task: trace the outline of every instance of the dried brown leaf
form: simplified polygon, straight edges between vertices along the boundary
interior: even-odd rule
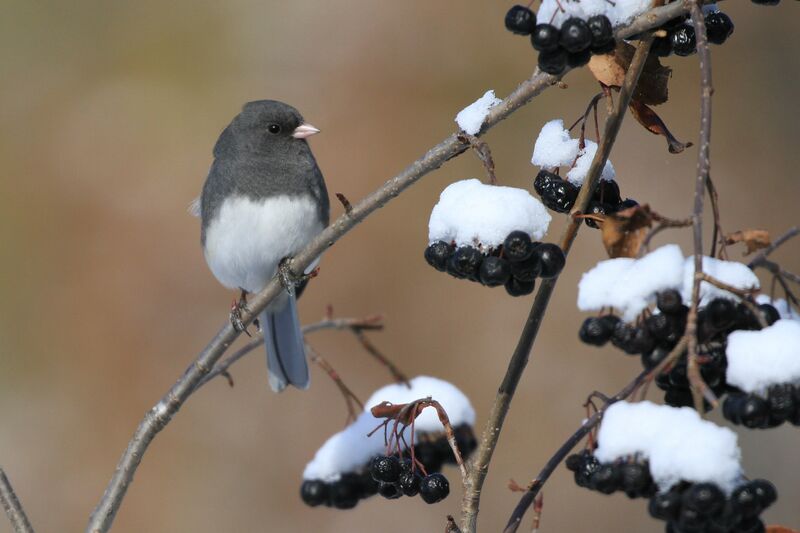
[[[751,229],[747,229],[734,232],[724,236],[725,245],[730,245],[742,242],[746,244],[746,249],[743,255],[748,255],[758,250],[770,246],[771,242],[770,236],[768,230]]]
[[[800,533],[800,531],[783,526],[777,525],[770,525],[766,527],[766,533]]]
[[[629,107],[636,120],[652,133],[664,136],[668,143],[668,148],[669,152],[674,154],[681,153],[684,149],[692,146],[692,142],[683,143],[674,137],[657,113],[643,103],[634,99],[631,102]]]
[[[601,237],[605,248],[610,258],[627,257],[633,258],[637,257],[648,228],[653,225],[654,216],[648,205],[639,205],[608,215],[578,215],[579,218],[590,218],[600,223],[601,227]]]
[[[635,47],[626,42],[620,42],[614,51],[608,54],[592,56],[588,66],[590,70],[599,82],[607,86],[618,87],[623,85],[625,75],[629,67],[635,51]],[[657,57],[649,56],[646,61],[645,66],[634,94],[633,99],[649,105],[658,105],[668,101],[668,82],[671,76],[671,68],[662,65]]]

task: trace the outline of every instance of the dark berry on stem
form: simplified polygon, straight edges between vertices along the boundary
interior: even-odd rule
[[[610,464],[604,464],[599,467],[597,471],[593,473],[590,479],[590,485],[593,490],[596,490],[604,494],[611,494],[617,490],[621,481],[620,472],[616,466],[612,463]]]
[[[673,50],[676,55],[684,57],[691,55],[696,52],[696,37],[694,28],[691,25],[685,24],[678,27],[669,34],[672,41]]]
[[[681,493],[676,490],[671,490],[665,493],[659,493],[651,497],[648,507],[649,514],[654,518],[662,520],[677,520],[680,513],[681,503]]]
[[[741,417],[744,404],[747,399],[747,395],[742,393],[736,394],[737,393],[732,393],[725,397],[723,404],[723,417],[737,425],[741,424]]]
[[[620,466],[621,487],[629,497],[633,498],[639,496],[651,494],[655,487],[649,469],[646,465],[639,463],[626,463]]]
[[[579,338],[584,343],[596,346],[604,346],[610,339],[614,332],[615,324],[608,320],[605,320],[606,317],[589,317],[583,323],[579,331]]]
[[[567,68],[568,54],[565,50],[559,48],[553,51],[545,52],[540,52],[538,59],[538,67],[545,73],[553,75],[560,75]]]
[[[479,275],[481,283],[487,286],[492,287],[503,285],[509,280],[511,273],[511,268],[508,262],[504,259],[497,257],[490,256],[485,258],[482,263],[480,268]]]
[[[617,211],[621,211],[632,207],[638,206],[639,204],[636,200],[629,198],[627,198],[623,201],[622,201],[618,207]]]
[[[556,277],[564,267],[566,260],[564,253],[558,245],[551,243],[542,243],[534,249],[534,254],[538,255],[541,266],[541,271],[539,276],[544,279],[550,279]]]
[[[552,191],[556,184],[564,181],[557,174],[544,170],[540,170],[534,180],[533,186],[535,191],[541,196]]]
[[[395,499],[400,498],[403,494],[403,493],[398,483],[391,483],[381,482],[377,493],[387,499]]]
[[[568,53],[567,60],[567,65],[571,68],[578,68],[588,64],[591,58],[591,51],[587,49],[580,52],[572,53]]]
[[[616,324],[611,340],[614,346],[627,353],[632,354],[636,353],[635,348],[633,345],[633,339],[635,338],[637,331],[634,327],[624,322],[621,321]]]
[[[773,305],[766,303],[758,305],[758,307],[761,312],[763,317],[769,326],[773,324],[780,319],[780,315],[776,308]]]
[[[445,271],[447,267],[447,262],[454,252],[456,248],[451,244],[442,241],[438,241],[429,245],[425,250],[424,256],[426,261],[437,270],[441,271]]]
[[[529,258],[533,251],[533,244],[529,235],[523,231],[513,231],[505,238],[503,245],[503,251],[506,258],[513,262],[518,262],[523,261]]]
[[[527,7],[519,5],[514,5],[507,13],[505,17],[505,28],[518,35],[528,35],[532,32],[536,25],[536,16],[534,12]]]
[[[767,399],[769,405],[770,417],[780,422],[790,419],[795,410],[796,406],[794,398],[794,387],[790,384],[778,384],[769,387]]]
[[[611,213],[615,210],[608,204],[602,203],[598,201],[593,200],[589,205],[586,214],[603,216],[607,214]],[[599,229],[598,221],[588,218],[583,220],[587,226],[595,229]]]
[[[320,480],[305,480],[301,486],[301,497],[304,503],[313,507],[320,505],[326,502],[328,498],[328,487],[326,483]]]
[[[689,389],[679,388],[671,388],[665,392],[664,403],[673,407],[693,407],[694,403],[691,391]]]
[[[592,33],[586,21],[576,17],[571,17],[562,24],[560,32],[560,38],[559,42],[564,49],[571,53],[580,52],[589,48],[592,43]]]
[[[408,472],[401,475],[399,485],[404,495],[409,496],[414,496],[419,493],[422,477],[418,471],[413,472]]]
[[[575,472],[574,477],[576,484],[581,487],[591,487],[591,478],[599,469],[602,466],[593,454],[586,452],[584,454],[583,460]]]
[[[419,493],[421,497],[426,503],[431,504],[436,503],[446,498],[449,493],[449,483],[445,476],[439,473],[434,473],[427,476],[422,480]]]
[[[395,456],[377,456],[373,458],[370,467],[370,472],[372,476],[376,481],[388,483],[395,483],[398,481],[401,471],[401,465],[399,459]]]
[[[646,352],[641,355],[641,361],[644,368],[648,370],[655,367],[669,354],[668,350],[662,347],[658,346],[648,352]]]
[[[741,412],[740,417],[742,425],[749,428],[760,428],[765,426],[769,419],[769,406],[766,400],[754,394],[750,394],[746,398],[741,407]]]
[[[705,516],[697,510],[683,506],[680,511],[680,513],[677,526],[679,531],[684,532],[700,532],[705,530],[704,525],[705,527],[707,521]]]
[[[368,470],[366,470],[359,475],[358,474],[358,479],[360,490],[360,498],[366,498],[377,494],[380,484],[380,483],[374,480]]]
[[[518,280],[526,282],[532,282],[540,275],[541,267],[539,256],[535,254],[531,254],[526,260],[519,262],[512,262],[510,265],[511,275]],[[541,243],[534,243],[533,249],[540,244]]]
[[[739,487],[733,491],[730,498],[733,509],[745,518],[757,517],[763,509],[759,498],[753,487],[749,483]]]
[[[607,16],[603,15],[597,15],[591,17],[587,20],[587,24],[591,33],[592,43],[592,47],[604,44],[613,39],[613,28],[611,23]]]
[[[711,483],[696,483],[684,493],[683,500],[683,505],[698,512],[703,515],[710,516],[722,510],[726,500],[725,495],[720,488]]]
[[[612,52],[616,49],[617,45],[616,41],[611,40],[603,45],[595,47],[594,45],[590,50],[592,54],[597,55],[601,55],[608,54]]]
[[[475,248],[471,246],[464,246],[457,249],[452,257],[455,269],[465,277],[472,279],[478,279],[480,266],[484,256]]]
[[[780,1],[781,0],[752,0],[752,3],[759,5],[778,5]]]
[[[731,300],[724,298],[714,298],[706,307],[707,316],[711,326],[719,330],[726,329],[732,325],[736,318],[736,306]]]
[[[435,445],[431,442],[422,442],[415,444],[415,458],[422,463],[427,471],[437,471],[441,469],[443,459]]]
[[[540,52],[551,52],[558,49],[560,34],[559,30],[550,24],[537,24],[532,33],[531,40],[533,48]]]
[[[736,529],[735,528],[736,533],[765,533],[766,529],[763,523],[758,517],[753,517],[748,519],[743,520],[737,524]]]
[[[527,295],[533,293],[535,286],[535,282],[533,281],[528,282],[520,280],[512,276],[505,285],[505,289],[509,295],[516,297]]]
[[[749,486],[754,492],[762,508],[765,509],[773,504],[778,498],[777,490],[773,484],[767,480],[761,479],[757,479],[750,481]]]
[[[583,463],[584,459],[584,454],[572,454],[567,457],[565,461],[565,465],[567,469],[573,472],[577,472],[581,467]]]
[[[593,196],[593,200],[614,206],[618,205],[621,201],[620,191],[619,186],[615,180],[603,180],[605,179],[599,181],[598,185]]]
[[[675,314],[681,312],[683,308],[683,304],[681,295],[679,291],[672,289],[668,289],[657,294],[657,307],[662,313],[669,314]]]
[[[338,481],[333,483],[329,487],[329,493],[331,505],[338,509],[351,509],[357,505],[359,497],[358,487],[348,478],[343,478]]]
[[[719,45],[723,44],[734,31],[734,24],[728,15],[722,12],[718,11],[709,14],[705,16],[705,23],[707,35],[709,42]]]

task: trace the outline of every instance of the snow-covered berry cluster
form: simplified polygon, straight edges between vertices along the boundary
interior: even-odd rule
[[[475,414],[467,398],[454,385],[435,378],[421,376],[411,380],[408,385],[400,384],[389,385],[376,391],[365,404],[366,408],[351,425],[328,439],[305,469],[299,495],[308,506],[325,506],[341,509],[352,509],[361,500],[380,494],[388,499],[419,495],[426,503],[437,503],[449,494],[449,484],[446,477],[440,472],[445,465],[456,464],[456,460],[439,419],[431,411],[424,411],[414,420],[414,429],[407,428],[401,432],[400,443],[414,443],[398,451],[397,437],[388,454],[383,421],[372,414],[370,408],[387,401],[397,405],[428,397],[435,398],[447,412],[452,423],[456,444],[462,457],[468,457],[478,445],[472,429]],[[385,430],[392,429],[390,422]]]
[[[620,402],[608,408],[597,436],[597,448],[572,455],[565,460],[567,468],[573,471],[576,484],[606,494],[623,491],[631,498],[649,497],[649,512],[654,518],[667,521],[667,532],[752,533],[765,531],[759,515],[777,499],[777,491],[771,482],[760,479],[748,481],[742,475],[739,450],[734,432],[703,420],[694,410],[655,405],[649,402],[632,403]]]
[[[684,258],[677,245],[666,245],[637,260],[624,258],[602,261],[583,276],[579,284],[579,309],[601,311],[600,315],[587,318],[580,327],[579,338],[587,345],[602,346],[610,342],[626,354],[640,356],[644,369],[655,368],[674,350],[685,333],[694,273],[694,258]],[[747,413],[748,424],[762,423],[769,395],[764,393],[769,386],[789,384],[800,379],[800,348],[786,348],[800,342],[800,322],[780,319],[779,311],[769,303],[746,303],[729,293],[703,282],[701,286],[701,299],[697,318],[698,360],[701,376],[715,395],[746,392],[762,394],[761,401],[750,398],[749,411],[757,404],[758,414]],[[674,406],[694,406],[687,371],[686,348],[657,378],[656,385],[665,391],[665,403]],[[704,257],[704,271],[726,284],[744,290],[758,288],[758,279],[744,264]],[[794,399],[788,406],[785,389],[775,398],[776,405],[785,412],[770,422],[776,424],[796,418]],[[765,345],[771,346],[776,362],[771,364],[765,359],[750,361],[751,354],[762,352]],[[740,403],[732,402],[729,408],[732,420],[741,419]],[[621,317],[606,311],[617,309]],[[754,376],[765,376],[760,381],[754,381]]]
[[[563,251],[555,244],[537,242],[546,232],[551,218],[544,206],[527,191],[515,188],[483,184],[477,179],[454,182],[441,193],[439,201],[432,211],[429,224],[429,243],[424,254],[426,261],[436,269],[458,278],[477,282],[489,287],[504,286],[511,296],[530,294],[534,289],[536,278],[552,278],[559,274],[565,263]]]
[[[561,119],[548,121],[542,128],[534,145],[531,162],[541,168],[534,181],[533,186],[545,206],[558,213],[566,213],[572,210],[597,149],[597,143],[588,139],[572,138]],[[607,161],[601,173],[600,179],[586,214],[605,215],[638,205],[636,201],[629,198],[622,200],[620,189],[615,179],[616,173],[611,162]],[[597,222],[589,217],[584,220],[589,227],[598,228]],[[561,166],[568,168],[563,178],[559,174]]]

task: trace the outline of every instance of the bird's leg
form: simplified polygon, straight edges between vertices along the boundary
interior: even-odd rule
[[[230,314],[230,321],[235,330],[239,332],[243,332],[249,336],[251,336],[242,319],[242,312],[247,310],[247,291],[240,289],[241,291],[240,298],[232,302]],[[259,328],[258,320],[257,319],[253,321],[257,328]]]
[[[282,285],[289,294],[294,295],[297,286],[310,279],[317,276],[319,271],[319,267],[315,268],[307,274],[297,275],[291,269],[290,263],[291,257],[286,257],[280,261],[278,268],[278,274]]]

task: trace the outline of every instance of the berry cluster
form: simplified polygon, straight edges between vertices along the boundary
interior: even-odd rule
[[[527,7],[515,5],[507,13],[505,19],[506,28],[513,33],[521,35],[530,35],[533,48],[539,52],[538,65],[541,70],[552,75],[560,75],[567,67],[576,68],[588,63],[592,54],[607,54],[616,48],[611,21],[604,15],[596,15],[585,21],[576,17],[572,17],[563,22],[560,29],[548,23],[537,24],[535,13]]]
[[[800,386],[794,386],[788,383],[772,385],[768,388],[766,397],[753,393],[749,394],[742,392],[730,392],[723,405],[723,416],[732,423],[750,428],[762,429],[776,427],[786,422],[800,427]]]
[[[563,252],[556,244],[533,242],[528,234],[522,231],[512,231],[506,238],[501,246],[489,250],[486,255],[474,246],[462,246],[457,248],[454,244],[441,241],[434,242],[427,247],[424,254],[426,261],[436,269],[460,279],[466,279],[491,287],[503,285],[510,296],[523,296],[533,292],[536,278],[548,279],[557,276],[561,271],[565,263],[565,257]]]
[[[566,460],[566,467],[573,472],[575,481],[578,486],[591,489],[607,495],[619,491],[625,492],[629,498],[650,497],[656,494],[657,488],[650,473],[648,463],[635,460],[625,461],[618,461],[602,464],[589,450],[585,450],[579,454],[570,455]]]
[[[768,507],[777,500],[777,490],[771,482],[761,479],[756,479],[739,486],[728,497],[713,483],[693,483],[683,482],[672,487],[669,491],[656,494],[650,500],[648,509],[651,516],[657,519],[667,521],[667,532],[750,533],[764,533],[765,527],[759,516]]]
[[[544,205],[550,209],[559,213],[568,213],[572,208],[577,198],[580,188],[556,174],[546,170],[541,170],[534,180],[534,189],[540,197]],[[629,198],[624,200],[621,199],[619,185],[613,180],[600,180],[587,210],[587,214],[604,215],[613,213],[637,205],[636,201]],[[598,228],[597,222],[590,219],[584,219],[589,227]]]
[[[661,29],[665,30],[668,35],[654,39],[651,50],[654,55],[661,57],[666,57],[674,53],[679,56],[684,57],[694,54],[696,50],[696,36],[694,26],[687,22],[688,16],[682,16],[667,22]],[[731,36],[734,30],[734,24],[728,15],[720,11],[714,11],[705,15],[705,27],[708,40],[711,44],[721,45]]]
[[[680,292],[670,289],[657,294],[657,306],[659,313],[649,315],[636,326],[627,323],[613,315],[586,318],[579,331],[579,337],[583,343],[601,347],[610,341],[613,345],[629,355],[640,355],[644,369],[654,368],[673,350],[685,332],[688,307],[683,304]],[[698,312],[698,351],[701,376],[716,396],[720,396],[732,389],[726,381],[727,360],[725,350],[727,337],[732,331],[760,329],[759,321],[745,304],[737,304],[725,298],[714,298]],[[677,407],[694,405],[688,377],[685,351],[668,370],[658,375],[655,380],[658,387],[665,391],[665,404]],[[757,307],[768,324],[772,324],[780,318],[777,311],[771,304],[762,304]]]
[[[416,435],[421,440],[414,445],[414,457],[418,463],[416,468],[412,467],[410,450],[406,450],[401,458],[394,456],[376,456],[359,472],[343,473],[337,481],[328,482],[321,480],[306,480],[302,483],[300,492],[303,502],[312,507],[323,505],[339,509],[350,509],[356,506],[360,500],[379,494],[388,499],[395,499],[404,495],[411,496],[419,495],[426,503],[435,503],[445,498],[449,492],[449,484],[445,476],[439,472],[444,464],[455,464],[455,458],[446,438],[442,435],[435,438],[431,435]],[[477,448],[477,441],[470,426],[461,424],[453,429],[459,451],[465,459]],[[427,476],[421,476],[419,464],[423,466]]]
[[[603,464],[587,449],[580,453],[571,455],[566,460],[567,469],[573,471],[576,485],[606,494],[622,491],[630,498],[649,497],[649,512],[652,517],[668,522],[666,532],[757,533],[765,531],[759,515],[777,499],[777,492],[773,484],[768,481],[759,479],[748,482],[736,488],[728,499],[720,488],[712,483],[695,483],[681,482],[665,492],[659,491],[650,474],[648,462],[631,458]]]

